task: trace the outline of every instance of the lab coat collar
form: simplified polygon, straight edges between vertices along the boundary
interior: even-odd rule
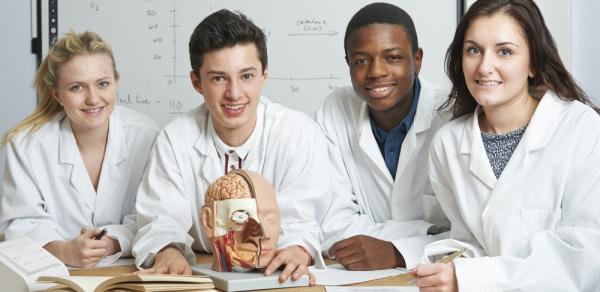
[[[426,131],[430,129],[433,121],[433,117],[437,112],[434,105],[435,101],[436,92],[434,87],[430,83],[423,79],[419,79],[421,86],[420,91],[420,95],[417,106],[417,110],[413,124],[410,129],[409,133],[412,132],[416,134]]]
[[[484,183],[488,187],[492,189],[496,183],[497,180],[494,174],[488,159],[483,143],[478,122],[478,117],[482,110],[482,108],[478,106],[473,113],[470,123],[466,123],[463,132],[460,148],[460,154],[469,155],[469,168],[470,172]]]
[[[115,112],[109,117],[109,128],[107,144],[105,151],[105,155],[100,175],[99,183],[96,194],[96,201],[94,214],[99,214],[105,210],[108,206],[114,205],[114,200],[111,198],[116,195],[121,183],[127,183],[122,180],[122,174],[124,163],[127,159],[127,148],[125,142],[125,136],[122,125]],[[93,216],[95,219],[99,216]],[[95,226],[97,222],[93,222]]]
[[[559,99],[553,90],[548,90],[542,98],[531,119],[527,131],[531,132],[525,141],[526,141],[526,145],[529,152],[536,151],[540,149],[545,148],[553,132],[558,127],[557,123],[561,122],[560,116],[561,108],[564,107],[565,102]]]
[[[525,151],[523,157],[518,157],[525,163],[530,153],[544,148],[547,144],[552,132],[560,121],[559,116],[563,103],[552,90],[548,90],[541,100],[532,117],[527,129],[522,138],[518,147],[512,155],[516,155],[518,150],[525,146]],[[497,181],[489,163],[480,133],[480,129],[478,123],[478,115],[481,113],[482,109],[479,105],[474,112],[470,123],[465,125],[460,146],[460,153],[470,155],[470,161],[469,168],[471,172],[489,187],[493,188]],[[510,160],[516,160],[512,156]],[[512,163],[509,161],[508,167]]]
[[[381,177],[385,177],[389,183],[393,183],[393,179],[390,173],[385,164],[385,162],[382,156],[379,148],[372,131],[369,118],[369,111],[368,106],[366,102],[362,102],[359,116],[357,123],[359,131],[358,133],[359,137],[359,145],[363,152],[371,161],[376,167],[379,172]]]
[[[71,169],[70,182],[79,192],[84,200],[88,208],[94,212],[103,210],[105,205],[109,204],[111,197],[119,186],[116,182],[120,181],[121,174],[119,166],[127,157],[127,149],[125,145],[125,140],[119,120],[114,118],[114,112],[109,119],[109,132],[97,191],[94,189],[76,142],[70,121],[65,114],[60,122],[59,147],[59,162],[63,164],[68,164],[72,166]],[[97,200],[99,196],[100,208],[95,210]]]

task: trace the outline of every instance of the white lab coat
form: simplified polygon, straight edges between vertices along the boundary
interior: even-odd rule
[[[132,241],[136,230],[134,211],[135,195],[149,156],[152,144],[158,132],[155,123],[136,111],[116,106],[109,119],[109,134],[97,191],[95,191],[80,154],[69,120],[63,112],[58,114],[34,133],[30,135],[25,131],[18,134],[6,146],[7,155],[6,166],[0,197],[0,232],[4,232],[7,240],[26,236],[43,245],[54,240],[70,240],[79,235],[82,228],[96,227],[107,228],[108,235],[118,240],[121,250],[120,256],[130,255]]]
[[[427,236],[427,230],[433,224],[448,227],[448,223],[431,189],[427,174],[428,151],[430,142],[437,129],[448,120],[449,115],[442,115],[436,110],[447,99],[447,91],[435,88],[425,80],[420,80],[421,87],[415,119],[402,144],[395,181],[391,176],[372,132],[368,110],[368,105],[357,96],[352,87],[345,87],[335,90],[325,101],[316,112],[315,117],[328,139],[331,166],[334,202],[322,227],[325,238],[323,245],[324,252],[338,241],[360,233],[391,242],[403,256],[409,268],[420,262],[423,249],[426,244],[440,238],[433,236]]]
[[[430,175],[434,191],[452,224],[450,239],[432,244],[426,248],[426,256],[434,254],[436,250],[443,250],[443,245],[454,245],[458,242],[469,246],[470,253],[480,257],[456,259],[454,263],[460,291],[498,291],[515,290],[538,291],[596,291],[600,285],[600,116],[590,108],[580,103],[561,100],[550,90],[541,100],[523,136],[500,177],[495,178],[482,141],[476,112],[456,119],[442,128],[434,138],[431,148]]]
[[[214,144],[211,117],[204,104],[175,119],[160,132],[154,147],[147,174],[141,183],[136,204],[139,230],[134,243],[133,252],[138,266],[151,266],[155,255],[165,246],[172,243],[180,248],[190,263],[195,263],[194,251],[211,252],[211,242],[202,232],[199,213],[204,203],[204,195],[209,185],[225,173]],[[319,226],[331,200],[331,195],[327,171],[327,150],[325,140],[317,125],[306,115],[286,108],[261,96],[258,108],[257,121],[253,134],[253,141],[242,168],[260,173],[274,185],[281,215],[281,232],[277,248],[300,245],[310,251],[317,266],[324,266],[319,250],[322,237]]]

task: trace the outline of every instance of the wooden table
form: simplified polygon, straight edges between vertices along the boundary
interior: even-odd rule
[[[128,265],[124,266],[117,266],[86,269],[71,270],[69,275],[76,276],[113,276],[135,272],[136,270],[135,265]],[[401,282],[402,275],[398,275],[381,279],[355,284],[350,286],[398,286]],[[293,291],[326,291],[324,286],[314,286],[312,287],[282,288],[278,289],[260,290],[261,291],[292,292]],[[198,264],[208,263],[212,263],[212,255],[208,254],[198,254],[196,259]],[[326,264],[334,264],[335,260],[325,259]]]

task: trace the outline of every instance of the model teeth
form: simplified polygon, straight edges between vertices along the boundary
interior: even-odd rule
[[[476,82],[480,85],[490,87],[497,86],[501,83],[498,81],[480,81],[482,80]]]

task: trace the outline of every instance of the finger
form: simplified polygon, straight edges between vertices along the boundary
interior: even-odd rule
[[[415,281],[415,285],[422,288],[431,287],[438,287],[444,284],[440,277],[441,275],[436,274],[434,275],[423,277],[418,277]]]
[[[373,270],[372,268],[368,268],[368,267],[364,261],[357,261],[359,262],[354,262],[345,266],[344,266],[347,270],[352,271],[362,271]]]
[[[335,259],[338,260],[345,257],[351,256],[357,254],[364,254],[358,246],[353,244],[354,245],[349,245],[339,249],[335,251]]]
[[[329,254],[332,255],[336,254],[339,249],[342,249],[348,246],[353,244],[355,242],[355,238],[353,237],[352,237],[336,242],[328,251]]]
[[[150,268],[148,269],[142,269],[134,272],[134,274],[155,274],[156,269],[154,268]]]
[[[300,263],[292,273],[291,276],[292,281],[297,281],[300,277],[308,272],[308,268],[304,265]]]
[[[265,270],[265,275],[268,276],[269,276],[281,266],[285,263],[286,259],[284,254],[280,253],[269,263],[269,264]]]
[[[418,264],[414,269],[415,276],[422,277],[433,275],[439,273],[441,269],[437,266],[441,264]]]
[[[308,273],[309,279],[309,286],[313,286],[316,285],[316,278],[314,274],[309,271]]]
[[[183,273],[181,274],[188,275],[192,275],[192,270],[190,265],[188,264],[186,265],[185,266],[183,270]]]
[[[84,238],[89,239],[93,238],[96,234],[95,230],[93,229],[83,228],[81,231],[80,235],[77,237],[81,237]]]
[[[107,242],[103,240],[85,239],[82,242],[82,246],[83,244],[84,248],[94,249],[98,249],[100,248],[104,249],[108,246]]]
[[[95,249],[90,249],[86,248],[81,251],[81,257],[85,259],[97,257],[103,257],[106,252],[106,249],[101,248]]]
[[[281,273],[279,277],[279,282],[282,283],[283,283],[288,280],[288,279],[291,275],[297,268],[298,266],[297,264],[292,262],[288,262],[285,267]]]
[[[102,259],[102,257],[90,257],[82,260],[85,266],[86,265],[94,264],[94,265]]]
[[[359,253],[355,253],[355,254],[340,256],[338,259],[336,256],[336,259],[340,264],[346,268],[347,268],[352,265],[355,264],[361,263],[365,261],[364,254]]]

